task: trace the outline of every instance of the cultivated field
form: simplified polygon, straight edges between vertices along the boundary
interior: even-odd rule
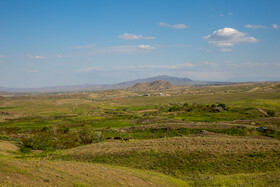
[[[24,186],[154,186],[279,186],[280,179],[280,82],[264,82],[209,86],[193,86],[179,87],[158,91],[113,90],[93,92],[38,94],[17,94],[13,96],[0,96],[0,185],[7,186],[19,185]]]

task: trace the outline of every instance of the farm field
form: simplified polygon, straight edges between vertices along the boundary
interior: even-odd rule
[[[280,82],[258,82],[249,83],[207,86],[187,86],[158,91],[152,91],[146,90],[138,91],[127,89],[100,91],[44,94],[17,94],[13,96],[0,96],[0,185],[7,186],[19,185],[24,186],[64,186],[183,186],[278,186],[280,182]]]

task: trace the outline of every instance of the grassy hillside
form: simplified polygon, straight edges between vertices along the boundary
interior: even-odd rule
[[[93,164],[77,162],[57,161],[51,161],[34,159],[28,160],[12,159],[5,157],[0,157],[0,185],[3,186],[188,186],[187,182],[168,176],[158,173],[152,172],[148,172],[140,170],[99,164]]]
[[[7,97],[0,97],[0,177],[1,185],[45,185],[90,186],[94,185],[121,186],[173,186],[277,186],[280,181],[280,84],[275,82],[253,83],[235,84],[223,86],[187,86],[162,91],[163,97],[156,91],[139,92],[124,90],[113,90],[94,92],[59,94],[48,94]]]
[[[269,138],[251,137],[252,138],[224,136],[214,134],[175,138],[168,138],[152,140],[148,140],[124,142],[112,142],[95,144],[81,147],[62,152],[58,157],[68,160],[86,161],[104,163],[144,169],[157,171],[169,175],[175,176],[186,180],[195,178],[198,175],[212,175],[219,174],[226,175],[230,174],[247,173],[279,172],[280,164],[280,142]]]

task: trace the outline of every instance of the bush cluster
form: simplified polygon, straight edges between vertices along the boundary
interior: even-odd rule
[[[82,144],[88,144],[100,142],[103,140],[103,137],[101,132],[96,132],[92,127],[88,126],[84,126],[79,132],[79,137]]]
[[[180,111],[184,111],[189,112],[195,110],[211,112],[220,112],[226,110],[228,110],[228,107],[223,103],[214,104],[210,105],[203,105],[195,103],[193,103],[190,107],[187,102],[183,104],[172,104],[166,108],[165,106],[165,111],[170,112]],[[158,110],[163,111],[164,111],[164,107],[162,107]]]
[[[75,146],[100,142],[103,140],[103,136],[101,132],[95,131],[92,127],[88,126],[84,126],[83,128],[78,131],[70,132],[69,133],[69,128],[66,128],[60,131],[60,130],[49,129],[43,128],[41,133],[37,135],[29,136],[22,139],[21,151],[24,152],[31,152],[29,151],[34,150],[53,151],[59,149],[77,147]]]
[[[53,136],[49,133],[45,133],[43,134],[36,135],[29,137],[27,137],[23,138],[22,143],[22,145],[21,150],[24,152],[32,150],[53,150],[57,149],[57,144],[56,144],[54,136]]]

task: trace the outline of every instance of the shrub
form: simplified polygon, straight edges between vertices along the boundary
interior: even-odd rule
[[[69,132],[70,129],[67,127],[63,129],[64,134],[65,133]]]
[[[189,104],[188,106],[188,103],[184,103],[183,106],[183,108],[188,108]]]
[[[87,125],[88,126],[84,126],[79,132],[79,136],[80,140],[83,144],[86,144],[101,142],[103,138],[103,136],[101,132],[97,132],[91,127]]]
[[[48,133],[49,134],[42,134],[36,135],[29,137],[23,139],[22,142],[21,150],[23,151],[30,150],[54,150],[57,148],[54,137],[52,136]]]
[[[44,127],[43,126],[42,131],[47,131],[51,129],[48,127]]]
[[[222,107],[220,108],[226,109],[226,105],[224,103],[220,103],[216,106],[218,107]]]
[[[181,111],[182,109],[182,107],[181,106],[173,105],[174,106],[170,106],[168,109],[168,112]]]
[[[275,111],[271,110],[269,110],[268,109],[267,114],[272,117],[273,116],[275,115]]]

